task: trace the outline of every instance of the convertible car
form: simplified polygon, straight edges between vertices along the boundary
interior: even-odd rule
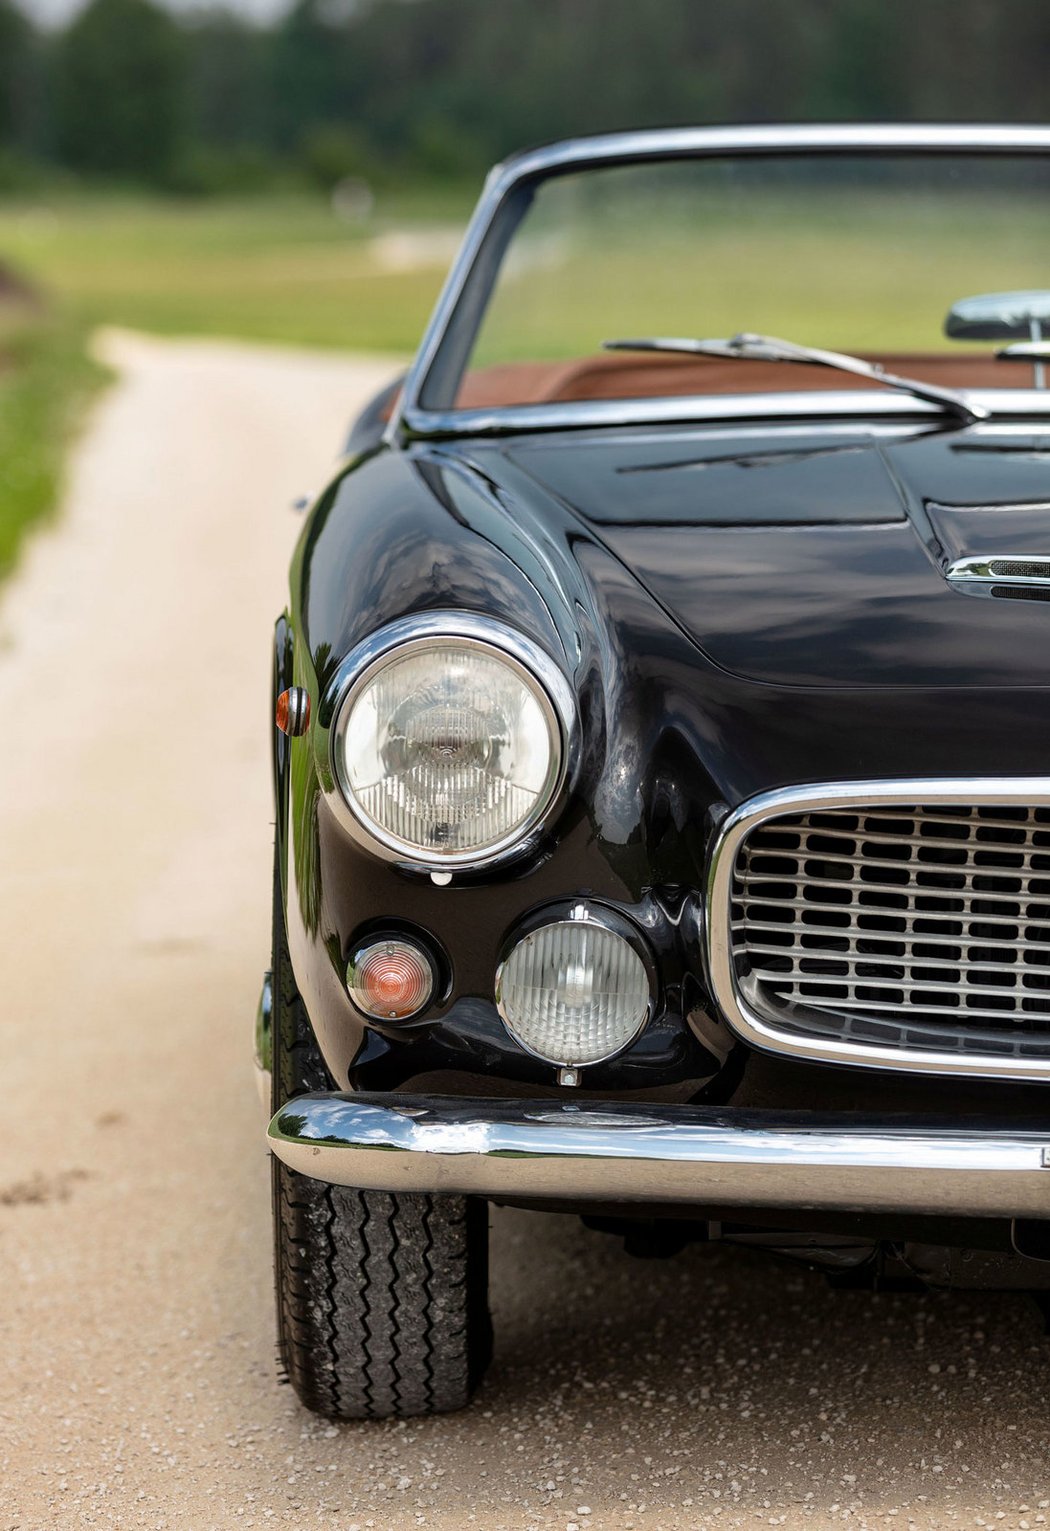
[[[492,1344],[486,1294],[489,1203],[573,1212],[642,1255],[672,1254],[691,1239],[728,1240],[803,1261],[841,1285],[1050,1289],[1050,391],[1050,128],[802,127],[641,132],[573,141],[522,153],[493,170],[412,369],[357,420],[341,470],[308,511],[275,640],[273,954],[258,1013],[257,1060],[270,1101],[281,1362],[303,1403],[334,1418],[402,1416],[463,1406],[484,1373]]]

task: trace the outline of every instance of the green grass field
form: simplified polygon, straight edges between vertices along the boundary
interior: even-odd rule
[[[85,325],[116,324],[164,334],[223,335],[304,345],[409,352],[415,347],[473,199],[473,187],[461,193],[419,194],[380,202],[367,221],[339,222],[323,199],[308,197],[196,202],[134,198],[55,199],[43,205],[0,204],[0,258],[45,287],[65,313]]]

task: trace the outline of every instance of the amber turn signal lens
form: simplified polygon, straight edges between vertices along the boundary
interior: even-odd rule
[[[308,692],[302,687],[294,686],[285,690],[278,696],[276,704],[276,723],[280,731],[290,736],[299,736],[305,733],[309,723],[310,713],[310,700]]]
[[[387,938],[371,942],[357,949],[351,957],[347,971],[348,991],[357,1008],[372,1018],[397,1021],[409,1019],[429,1005],[434,989],[434,971],[429,957],[420,947],[404,939]]]

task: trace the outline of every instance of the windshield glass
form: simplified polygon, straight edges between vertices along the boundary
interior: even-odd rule
[[[1042,338],[1041,304],[1050,341],[1050,163],[1044,156],[915,153],[911,152],[658,160],[555,174],[517,192],[498,214],[487,248],[505,245],[463,375],[432,382],[421,401],[430,408],[496,407],[596,399],[879,387],[860,378],[793,362],[602,351],[608,339],[670,337],[710,338],[754,331],[869,359],[899,374],[953,388],[1031,388],[1034,362],[995,358],[1004,346]],[[973,315],[963,299],[1012,294]],[[483,260],[471,281],[482,283]]]

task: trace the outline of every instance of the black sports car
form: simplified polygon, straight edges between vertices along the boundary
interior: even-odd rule
[[[564,143],[516,156],[493,171],[412,370],[356,422],[346,464],[309,511],[276,630],[274,768],[277,810],[273,958],[259,1011],[257,1059],[272,1096],[277,1297],[282,1361],[304,1404],[335,1417],[406,1415],[462,1406],[484,1372],[492,1340],[486,1301],[487,1203],[571,1210],[643,1253],[671,1253],[687,1239],[731,1239],[804,1260],[840,1283],[1040,1289],[1050,1286],[1050,410],[1043,369],[1050,356],[1050,129],[953,127],[767,128],[648,132]]]

